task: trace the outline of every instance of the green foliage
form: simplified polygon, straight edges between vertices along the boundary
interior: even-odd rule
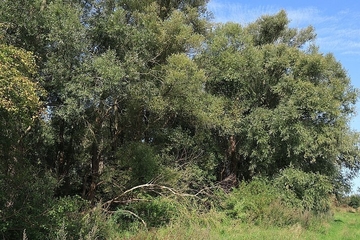
[[[35,118],[38,117],[42,104],[39,98],[43,91],[38,82],[36,82],[34,78],[36,74],[36,68],[34,56],[29,51],[2,44],[0,46],[0,111],[1,115],[0,120],[0,129],[12,129],[13,133],[23,131],[32,124]],[[0,135],[3,140],[7,139],[8,142],[15,141],[17,136],[10,137],[5,131],[0,131]]]
[[[357,209],[359,206],[360,208],[360,195],[356,194],[350,196],[350,200],[348,204],[350,206]]]
[[[279,176],[274,179],[274,184],[278,190],[283,191],[283,200],[290,205],[295,207],[304,211],[313,211],[316,213],[325,213],[329,211],[330,207],[330,195],[333,191],[333,187],[331,183],[327,177],[316,173],[307,173],[293,168],[289,168],[280,172]]]
[[[0,231],[2,236],[6,239],[21,239],[24,230],[30,239],[43,239],[49,232],[52,222],[51,218],[47,214],[48,209],[50,209],[55,201],[53,197],[54,189],[57,186],[54,178],[48,174],[44,175],[30,166],[19,165],[13,164],[12,167],[13,174],[7,174],[3,172],[0,172],[0,187],[2,190],[0,193],[0,204],[1,208],[0,215]]]
[[[286,206],[280,199],[281,194],[278,189],[274,187],[270,181],[258,178],[260,179],[255,179],[248,183],[243,182],[226,197],[224,209],[231,218],[239,219],[244,222],[256,224],[277,224],[283,226],[295,224],[298,219],[296,219],[295,208],[294,210]]]
[[[133,143],[128,145],[122,149],[118,152],[121,163],[120,166],[125,167],[130,175],[130,186],[134,186],[146,183],[157,177],[159,173],[159,156],[155,155],[154,151],[152,147],[145,143]]]
[[[158,197],[154,198],[149,196],[148,198],[145,198],[141,201],[132,203],[124,208],[119,208],[114,214],[112,218],[119,226],[119,227],[125,231],[132,231],[143,228],[145,223],[147,228],[158,227],[168,224],[171,220],[175,220],[179,215],[179,211],[182,206],[174,199],[163,197]]]
[[[79,239],[80,235],[79,236],[80,231],[85,224],[83,221],[84,214],[81,212],[87,211],[89,203],[84,200],[78,196],[71,197],[67,195],[66,197],[62,197],[54,201],[52,205],[47,212],[47,218],[49,219],[49,223],[44,227],[48,228],[49,234],[51,237],[55,238],[54,234],[58,234],[58,238],[62,234],[66,234],[68,239]]]
[[[319,214],[314,214],[314,211],[310,211],[300,206],[295,206],[295,203],[305,204],[305,200],[301,200],[294,194],[290,193],[286,190],[279,188],[273,181],[257,178],[248,183],[243,182],[227,196],[223,205],[224,209],[228,216],[234,219],[238,219],[246,223],[267,226],[274,226],[281,227],[292,226],[298,224],[305,228],[311,228],[316,226],[320,218],[326,215],[329,209],[320,209],[324,212],[316,212]],[[329,200],[327,199],[320,199],[321,202]],[[328,207],[328,205],[320,207]]]
[[[262,217],[264,208],[265,207],[269,206],[271,202],[275,200],[277,196],[273,194],[276,191],[272,192],[268,187],[268,185],[265,180],[257,179],[248,184],[244,182],[235,190],[232,193],[226,200],[225,208],[230,216],[234,218],[238,218],[244,221],[255,222]],[[268,190],[265,192],[259,193],[263,190]],[[252,202],[250,199],[250,195],[253,200]]]
[[[78,238],[84,240],[99,239],[117,239],[113,236],[115,231],[119,231],[115,228],[117,227],[110,219],[109,215],[105,213],[99,203],[99,205],[87,212],[86,213],[81,220],[82,228],[77,232],[81,236]]]
[[[274,176],[281,170],[292,165],[306,172],[318,172],[335,180],[343,164],[355,170],[357,166],[358,136],[351,131],[346,123],[354,108],[357,92],[350,84],[347,74],[331,54],[322,55],[311,43],[314,33],[312,28],[297,31],[288,27],[288,20],[284,11],[272,16],[265,16],[245,27],[234,23],[228,23],[214,28],[206,42],[206,48],[195,58],[208,77],[205,88],[213,94],[225,98],[228,104],[226,113],[231,122],[219,135],[231,136],[236,142],[237,147],[228,168],[240,178],[249,180],[256,175]]]
[[[5,0],[0,7],[1,30],[5,33],[2,39],[5,43],[26,49],[37,54],[44,54],[43,44],[46,39],[47,30],[46,23],[46,16],[44,12],[47,3],[42,0],[37,0],[24,2]]]
[[[211,141],[206,134],[202,135],[197,132],[194,134],[191,129],[184,129],[180,127],[171,129],[167,129],[161,133],[162,141],[164,145],[161,149],[161,159],[164,167],[161,173],[164,183],[184,191],[196,191],[209,185],[214,179],[214,174],[217,163],[217,158],[208,151],[212,148]]]

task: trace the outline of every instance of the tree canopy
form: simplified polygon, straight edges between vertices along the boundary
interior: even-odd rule
[[[237,147],[233,161],[236,161],[229,170],[241,175],[246,179],[257,174],[273,176],[282,169],[293,166],[307,172],[316,172],[333,177],[338,174],[342,165],[356,169],[358,165],[357,160],[357,135],[349,130],[348,122],[349,118],[354,112],[354,105],[357,98],[357,90],[352,87],[346,72],[331,54],[322,55],[311,41],[315,35],[311,27],[300,31],[288,28],[288,22],[284,11],[274,16],[265,16],[254,23],[244,27],[234,23],[228,23],[220,26],[211,33],[203,53],[199,55],[197,61],[206,69],[208,80],[207,88],[212,94],[225,97],[229,101],[227,105],[231,110],[232,128],[227,134],[232,135]],[[268,40],[258,40],[270,37]]]

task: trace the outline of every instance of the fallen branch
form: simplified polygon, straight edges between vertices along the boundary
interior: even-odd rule
[[[148,184],[144,184],[136,186],[125,191],[120,195],[104,203],[103,206],[109,206],[113,203],[116,203],[123,202],[118,200],[123,197],[127,194],[132,192],[138,189],[142,189],[146,188],[154,191],[156,189],[166,190],[175,195],[183,197],[194,197],[200,199],[198,196],[199,193],[195,194],[196,195],[190,194],[178,193],[177,191],[169,187],[168,187],[161,185],[149,183]],[[130,200],[126,201],[129,202],[130,202]]]
[[[124,210],[120,209],[122,210],[117,210],[119,211],[127,213],[135,217],[142,222],[145,228],[147,229],[147,225],[145,221],[140,217],[136,214],[128,210]]]

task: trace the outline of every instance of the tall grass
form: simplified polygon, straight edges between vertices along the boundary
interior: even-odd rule
[[[197,220],[179,219],[166,226],[148,231],[142,231],[130,236],[119,236],[119,239],[130,239],[134,240],[147,239],[156,239],[160,240],[164,239],[202,239],[206,240],[229,239],[308,239],[317,239],[320,233],[316,231],[310,231],[303,228],[300,224],[296,224],[283,228],[272,226],[257,225],[249,223],[245,223],[239,220],[231,219],[223,212],[210,212],[208,213],[196,216]]]
[[[228,193],[218,190],[202,198],[188,196],[166,195],[158,196],[142,195],[144,201],[130,203],[111,210],[111,214],[102,210],[100,206],[82,218],[80,233],[80,239],[187,239],[312,239],[320,239],[328,235],[333,223],[333,217],[330,211],[319,212],[297,207],[288,202],[288,198],[284,198],[284,194],[269,181],[262,179],[256,179],[248,183],[241,183],[239,187]],[[56,234],[57,239],[71,239],[71,235],[63,225]]]
[[[200,202],[193,201],[190,199],[180,199],[173,198],[170,202],[175,200],[174,207],[176,204],[176,215],[166,224],[146,230],[143,229],[136,232],[127,231],[119,232],[118,239],[226,239],[315,239],[327,233],[332,216],[330,212],[326,212],[322,214],[317,213],[292,206],[283,201],[278,190],[273,187],[268,181],[260,179],[249,183],[242,183],[239,188],[234,190],[230,194],[224,193],[214,194],[211,207],[206,207]]]

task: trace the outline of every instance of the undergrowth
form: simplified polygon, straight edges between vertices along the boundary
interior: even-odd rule
[[[329,201],[324,198],[321,205],[312,203],[321,197],[318,192],[316,196],[310,195],[316,191],[316,185],[311,186],[308,181],[295,182],[296,180],[284,177],[288,172],[280,176],[281,181],[277,179],[271,180],[260,178],[254,179],[249,183],[241,182],[238,187],[229,192],[225,192],[220,188],[214,188],[202,195],[179,194],[169,191],[156,193],[139,188],[132,192],[132,198],[125,204],[106,206],[100,203],[95,207],[84,209],[85,205],[75,198],[65,198],[61,200],[61,206],[69,206],[68,210],[74,212],[77,205],[79,214],[66,213],[67,209],[59,208],[51,212],[52,219],[56,220],[49,237],[60,240],[71,239],[81,239],[85,240],[96,239],[229,239],[262,239],[265,235],[267,239],[313,239],[320,234],[326,235],[333,216],[330,210]],[[279,181],[296,187],[279,189]],[[297,189],[305,189],[305,196],[298,194]],[[313,210],[308,206],[314,206]]]

